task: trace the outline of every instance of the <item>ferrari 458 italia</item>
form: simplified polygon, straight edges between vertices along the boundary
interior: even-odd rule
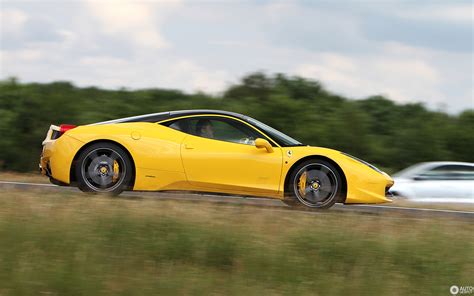
[[[40,169],[54,184],[77,186],[81,191],[118,194],[125,190],[150,191],[180,190],[266,197],[279,199],[292,206],[302,205],[314,208],[329,208],[337,202],[346,204],[361,203],[381,203],[389,201],[386,195],[393,182],[390,176],[368,163],[345,153],[326,148],[306,146],[294,139],[255,119],[236,113],[213,110],[189,110],[157,113],[120,119],[80,126],[67,125],[51,126],[43,143],[43,150],[40,161]]]

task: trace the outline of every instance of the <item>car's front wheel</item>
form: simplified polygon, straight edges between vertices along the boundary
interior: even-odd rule
[[[340,199],[342,184],[342,179],[339,172],[333,164],[323,160],[313,159],[304,162],[298,165],[292,172],[290,176],[288,187],[289,196],[284,199],[285,203],[291,206],[299,206],[303,205],[310,208],[326,209],[331,207]]]
[[[75,168],[75,172],[77,177],[77,181],[79,189],[85,192],[110,193],[115,195],[119,194],[128,187],[131,181],[133,172],[130,158],[126,152],[120,147],[111,143],[103,142],[105,143],[96,143],[86,148],[80,155]]]

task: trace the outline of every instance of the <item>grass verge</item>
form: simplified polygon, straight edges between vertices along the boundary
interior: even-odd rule
[[[396,216],[359,215],[339,212],[313,214],[263,209],[253,207],[182,203],[178,201],[135,200],[78,194],[26,192],[0,189],[0,295],[158,295],[162,294],[209,295],[362,295],[449,295],[450,285],[471,285],[474,272],[474,225],[469,221],[438,218],[409,219]]]

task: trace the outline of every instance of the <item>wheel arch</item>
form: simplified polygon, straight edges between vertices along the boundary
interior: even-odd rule
[[[337,169],[339,174],[340,174],[342,181],[341,188],[342,194],[338,201],[336,202],[344,203],[346,199],[347,195],[347,180],[344,172],[340,166],[333,160],[332,159],[325,156],[319,155],[310,155],[300,159],[293,164],[288,171],[285,177],[284,186],[284,195],[288,194],[290,192],[289,187],[290,177],[296,167],[303,162],[309,160],[323,160],[328,162],[332,164]]]
[[[136,175],[136,167],[135,162],[129,150],[123,145],[116,141],[104,139],[97,139],[99,140],[94,140],[87,143],[82,146],[76,153],[71,164],[70,171],[70,184],[72,184],[76,183],[77,179],[75,167],[79,158],[79,157],[84,150],[90,146],[99,143],[109,143],[117,146],[124,150],[127,154],[127,155],[130,159],[132,164],[132,178],[130,182],[130,184],[128,184],[130,190],[134,187]]]

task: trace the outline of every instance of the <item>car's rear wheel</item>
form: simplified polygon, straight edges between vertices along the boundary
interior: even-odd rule
[[[111,143],[96,143],[86,148],[80,155],[77,163],[75,169],[79,189],[85,192],[107,193],[115,195],[119,194],[128,187],[131,181],[133,172],[130,158],[124,149]]]
[[[310,208],[325,209],[329,208],[332,206],[339,200],[342,193],[342,179],[338,171],[335,166],[328,162],[323,160],[313,159],[304,162],[298,165],[291,173],[288,186],[289,195],[284,200],[285,203],[291,206],[305,206]]]

